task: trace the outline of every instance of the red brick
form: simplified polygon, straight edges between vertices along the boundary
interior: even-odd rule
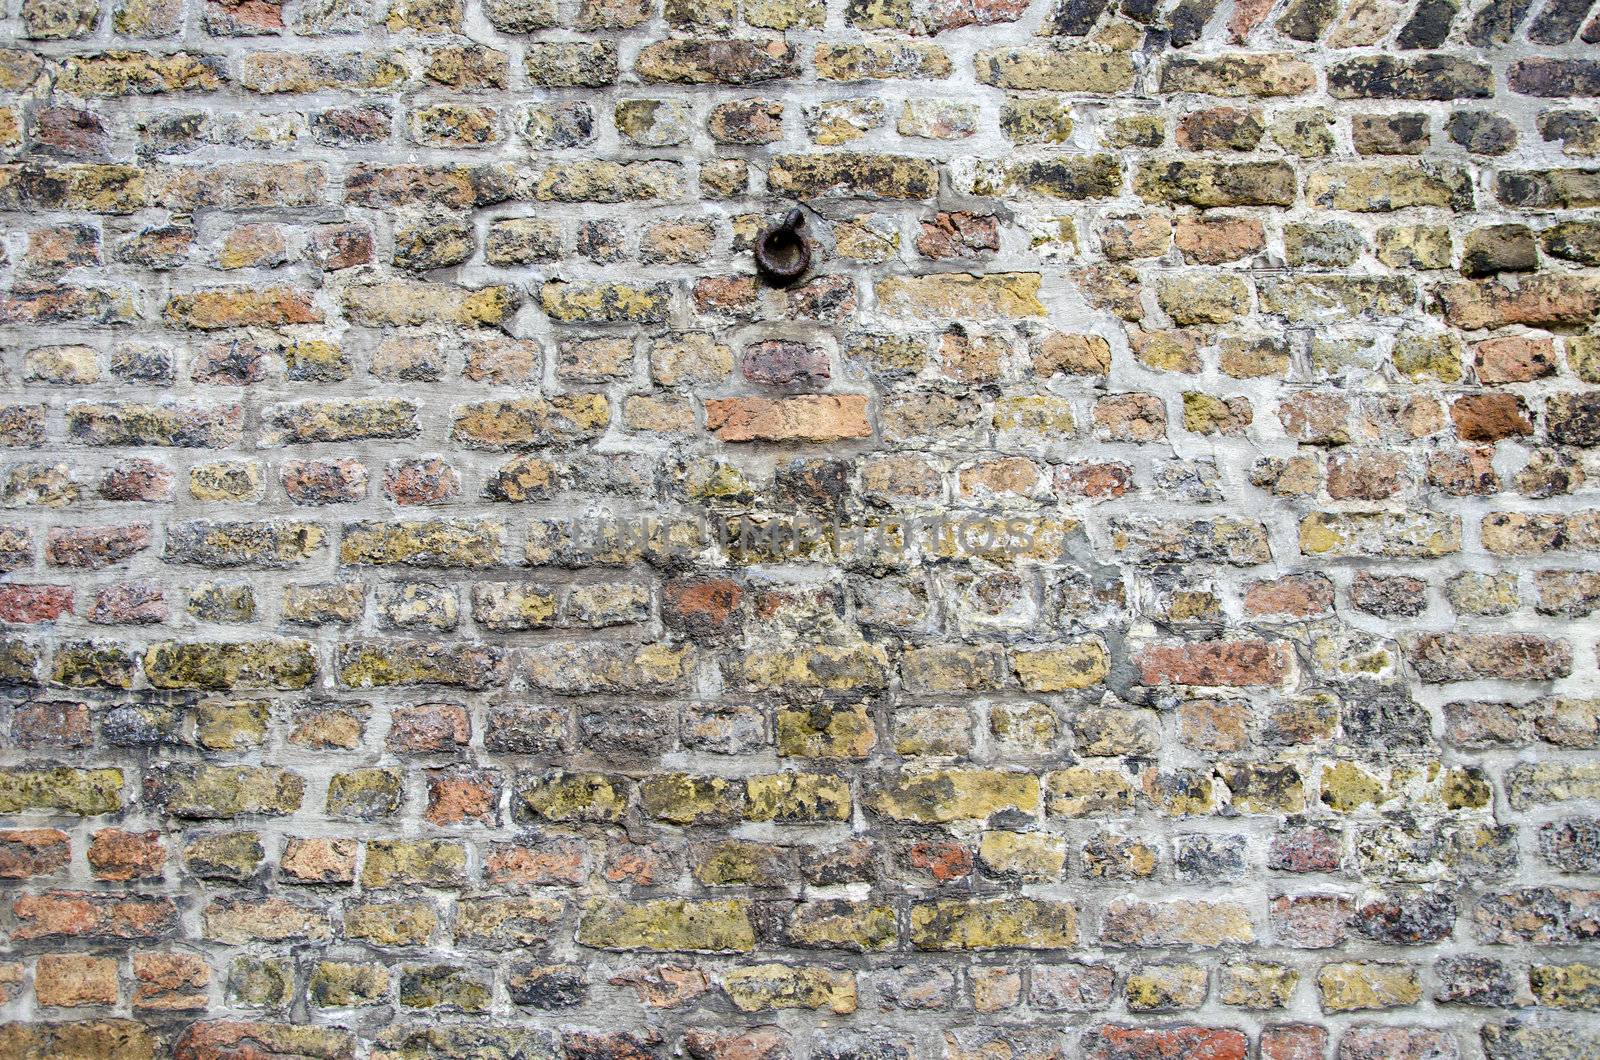
[[[1265,232],[1259,219],[1239,217],[1219,218],[1189,217],[1179,222],[1175,230],[1176,245],[1188,261],[1213,265],[1242,259],[1265,249]]]
[[[118,963],[116,958],[81,954],[47,954],[39,957],[35,969],[35,996],[40,1006],[65,1007],[115,1004],[119,998]]]
[[[192,953],[134,953],[133,966],[135,981],[133,1004],[136,1009],[159,1011],[184,1011],[204,1009],[208,1004],[209,967],[203,958]]]
[[[162,875],[166,857],[166,851],[158,832],[132,833],[113,828],[107,828],[94,833],[88,852],[88,858],[96,879],[120,882],[133,880],[158,878]]]
[[[812,442],[837,441],[868,437],[872,433],[866,418],[867,398],[857,395],[807,395],[781,399],[751,398],[714,399],[706,402],[706,427],[725,442],[768,441]]]
[[[356,839],[318,838],[291,838],[287,840],[280,861],[280,869],[285,879],[291,882],[313,884],[346,884],[354,882],[358,844]]]
[[[44,894],[19,896],[12,901],[12,912],[18,922],[11,936],[16,940],[55,938],[124,939],[157,938],[177,928],[177,912],[172,900],[163,898],[122,898],[115,896],[53,890]]]
[[[71,857],[70,842],[66,833],[55,829],[42,828],[4,831],[0,833],[0,879],[22,879],[59,872],[70,864]]]
[[[489,883],[519,885],[580,885],[588,876],[588,854],[586,844],[576,839],[548,837],[515,842],[494,844],[485,855],[485,878]]]
[[[52,528],[47,533],[46,562],[53,566],[69,567],[96,570],[125,561],[148,548],[152,540],[152,528],[146,524],[122,527]]]
[[[1283,681],[1289,673],[1290,653],[1285,643],[1254,640],[1153,644],[1141,649],[1136,659],[1143,683],[1151,685],[1182,684],[1186,685],[1247,687],[1274,685]]]
[[[80,748],[90,746],[94,740],[88,704],[78,702],[52,701],[36,701],[17,706],[12,718],[12,733],[17,745],[24,747]]]
[[[1519,337],[1502,337],[1482,341],[1473,348],[1474,364],[1479,381],[1487,385],[1527,382],[1553,374],[1556,364],[1554,341],[1549,339],[1534,339]]]
[[[1523,400],[1519,396],[1508,394],[1486,394],[1462,396],[1451,405],[1450,414],[1462,441],[1494,442],[1509,437],[1525,436],[1532,433],[1532,424]]]
[[[926,841],[913,844],[907,854],[907,863],[912,867],[928,873],[934,881],[941,884],[968,877],[973,873],[974,865],[972,853],[964,844],[946,841]]]
[[[396,504],[402,506],[443,503],[456,496],[460,489],[460,475],[453,467],[437,457],[399,462],[386,469],[384,481],[384,493]]]
[[[1263,1028],[1260,1039],[1261,1060],[1323,1060],[1328,1038],[1326,1029],[1312,1024],[1275,1024]]]
[[[1103,1025],[1085,1031],[1082,1041],[1083,1060],[1245,1060],[1248,1054],[1248,1040],[1242,1032],[1234,1029],[1184,1025],[1151,1028]]]
[[[453,750],[466,744],[470,736],[470,721],[464,706],[452,703],[426,703],[411,707],[398,708],[393,712],[391,726],[386,743],[389,750],[396,753],[435,753]]]
[[[464,770],[450,771],[430,771],[428,778],[428,805],[424,816],[431,823],[440,827],[473,823],[495,825],[498,814],[499,789],[495,776],[489,771]]]
[[[1334,592],[1332,584],[1325,576],[1319,574],[1290,575],[1270,582],[1254,582],[1249,585],[1243,602],[1246,614],[1256,616],[1275,616],[1297,618],[1306,618],[1329,612],[1333,607]]]
[[[1272,899],[1269,908],[1269,921],[1273,935],[1280,944],[1298,948],[1324,948],[1338,945],[1348,937],[1348,925],[1353,907],[1350,899],[1342,895],[1311,894],[1295,896],[1279,896]]]
[[[74,597],[72,587],[63,585],[11,585],[0,585],[0,621],[21,624],[29,624],[52,621],[72,612]]]
[[[728,629],[743,597],[743,590],[737,582],[724,578],[690,578],[669,582],[663,589],[663,604],[664,618],[668,623],[695,634],[709,634]]]

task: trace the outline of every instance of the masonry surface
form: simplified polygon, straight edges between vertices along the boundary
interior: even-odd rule
[[[9,0],[0,37],[0,1058],[350,1060],[1055,1060],[1594,1060],[1600,1056],[1600,502],[1600,9],[1567,0],[304,0]],[[751,243],[799,201],[815,265],[787,291],[757,281]]]

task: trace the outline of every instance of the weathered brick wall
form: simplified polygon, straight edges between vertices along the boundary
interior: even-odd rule
[[[1600,15],[1571,0],[715,0],[22,0],[6,5],[0,54],[0,334],[0,621],[0,1057],[811,1060],[1600,1057],[1600,699],[1595,698],[1600,408]],[[802,200],[815,268],[789,292],[755,282],[752,237]],[[842,524],[841,535],[758,541],[802,517]],[[909,524],[938,517],[1012,520],[1001,534]]]

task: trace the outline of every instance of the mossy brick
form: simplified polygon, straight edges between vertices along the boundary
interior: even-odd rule
[[[776,962],[731,968],[721,976],[721,987],[737,1010],[750,1013],[792,1009],[825,1010],[837,1015],[849,1015],[857,1010],[858,997],[855,971],[817,966],[797,966]]]
[[[931,951],[976,951],[1014,949],[1037,950],[1061,950],[1074,948],[1078,941],[1078,920],[1076,907],[1071,902],[1005,896],[1001,897],[938,899],[913,903],[911,908],[909,941],[915,949]]]
[[[327,531],[320,524],[297,521],[229,521],[192,520],[168,525],[164,553],[167,562],[216,569],[286,569],[305,562],[320,553],[327,540]]]
[[[395,279],[344,287],[340,293],[340,301],[349,319],[364,326],[381,327],[423,326],[502,327],[509,323],[520,300],[516,290],[504,285],[467,289],[441,283]]]
[[[1328,1013],[1387,1009],[1408,1007],[1421,999],[1421,988],[1418,970],[1413,966],[1395,963],[1350,961],[1326,964],[1318,971],[1317,986],[1323,1010]]]
[[[669,305],[668,289],[663,286],[644,287],[618,283],[592,283],[555,280],[543,285],[540,292],[541,307],[553,322],[561,324],[593,324],[616,323],[658,324],[666,322]],[[603,398],[599,407],[604,408]]]
[[[266,851],[259,833],[252,831],[231,831],[197,836],[183,846],[182,856],[185,872],[201,879],[243,883],[254,879],[266,862]]]
[[[1332,557],[1383,556],[1394,558],[1426,558],[1453,554],[1461,549],[1461,529],[1459,517],[1432,513],[1411,514],[1315,512],[1302,518],[1299,533],[1300,549],[1306,554]]]
[[[457,903],[453,937],[456,945],[469,950],[529,950],[544,946],[552,941],[567,910],[566,904],[558,898],[537,895],[462,899]]]
[[[1044,90],[1074,94],[1115,95],[1131,88],[1135,76],[1132,57],[1126,52],[1063,43],[1016,48],[999,48],[980,51],[973,57],[976,76],[980,83],[1015,90]]]
[[[612,204],[634,202],[671,201],[682,198],[685,186],[682,168],[678,163],[663,161],[618,162],[604,161],[580,161],[553,164],[541,172],[534,188],[534,197],[542,201],[560,203],[595,203]],[[599,285],[598,290],[614,289],[620,292],[630,290],[624,285]],[[637,135],[647,138],[665,135],[638,130]],[[629,126],[625,111],[621,124]],[[546,311],[555,316],[546,302]]]
[[[432,519],[387,521],[371,520],[349,523],[342,528],[339,552],[340,562],[347,565],[396,566],[427,568],[485,568],[500,564],[505,532],[504,524],[496,520]]]
[[[756,939],[749,902],[741,899],[712,900],[662,899],[628,902],[613,898],[594,898],[585,903],[576,936],[580,945],[599,949],[725,953],[750,952],[756,947]]]
[[[946,823],[965,820],[985,820],[995,815],[1010,812],[1034,814],[1040,807],[1040,785],[1037,777],[1026,773],[978,769],[909,770],[885,779],[867,801],[869,809],[887,820],[928,823]]]
[[[1141,163],[1134,174],[1134,190],[1144,201],[1191,205],[1200,208],[1263,206],[1292,206],[1297,198],[1294,168],[1282,162],[1220,162],[1181,159],[1167,162],[1151,161]]]
[[[306,784],[299,774],[284,768],[245,765],[231,766],[200,763],[166,763],[147,772],[144,779],[144,789],[147,797],[169,815],[189,819],[230,819],[249,815],[280,816],[293,813],[301,807]]]
[[[1030,692],[1051,693],[1088,688],[1101,682],[1109,673],[1111,658],[1104,643],[1097,639],[1088,639],[1075,643],[1012,651],[1011,664],[1023,689]]]
[[[799,903],[790,914],[784,930],[784,938],[792,945],[809,948],[860,953],[878,951],[894,947],[899,937],[899,926],[895,909],[890,905],[867,901],[853,901],[845,899],[819,899]]]
[[[530,647],[521,653],[523,672],[530,685],[543,691],[563,695],[611,694],[668,695],[684,690],[694,671],[697,656],[690,646],[659,643],[644,645],[610,642],[574,642]]]
[[[726,825],[739,820],[744,807],[745,797],[744,785],[737,780],[717,776],[667,772],[645,778],[639,785],[639,809],[645,814],[657,820],[676,825]]]
[[[1470,174],[1461,167],[1439,163],[1421,163],[1412,165],[1359,166],[1344,165],[1321,168],[1309,174],[1306,183],[1306,198],[1312,205],[1351,212],[1380,212],[1426,207],[1462,212],[1472,209],[1474,201]]]
[[[632,785],[626,778],[597,773],[557,772],[520,778],[513,791],[513,809],[518,815],[538,820],[565,822],[618,822],[627,811]],[[658,779],[653,790],[661,796],[664,780]]]
[[[1209,58],[1199,59],[1180,56],[1171,57],[1161,67],[1159,86],[1163,92],[1200,94],[1224,97],[1280,97],[1302,95],[1312,90],[1316,84],[1315,67],[1303,59],[1288,53],[1231,53]]]
[[[356,52],[340,54],[302,54],[280,51],[259,51],[246,56],[239,69],[238,84],[245,90],[266,95],[307,93],[327,89],[352,90],[393,88],[404,83],[408,75],[399,53],[380,51]]]
[[[889,80],[940,80],[949,76],[952,68],[948,53],[940,46],[930,43],[867,40],[862,42],[845,44],[819,43],[813,53],[813,63],[819,78],[827,81],[850,82]]]
[[[529,83],[547,88],[596,88],[616,83],[619,72],[618,48],[615,41],[535,41],[529,43],[524,52],[524,67]]]
[[[394,641],[341,643],[336,650],[335,671],[341,684],[350,688],[398,687],[434,685],[479,690],[504,684],[507,676],[507,666],[502,648],[484,644]]]
[[[402,969],[397,995],[400,1003],[405,1008],[475,1013],[487,1011],[492,1001],[492,984],[487,971],[446,965],[413,965]]]
[[[374,768],[353,770],[336,774],[329,779],[325,807],[328,816],[348,819],[371,820],[392,816],[398,812],[404,799],[403,775],[399,770]]]
[[[137,657],[127,646],[99,641],[67,641],[57,645],[51,666],[51,682],[57,685],[74,688],[130,689],[134,686],[139,666]]]
[[[382,964],[324,960],[318,962],[311,968],[307,981],[307,996],[311,1003],[320,1008],[341,1008],[374,1005],[387,1000],[390,990],[391,978],[387,970]]]
[[[282,641],[218,642],[189,642],[163,641],[150,646],[142,660],[146,678],[153,687],[166,689],[235,690],[263,689],[296,690],[305,688],[315,680],[318,668],[316,658],[308,641]]]
[[[68,1057],[117,1056],[125,1060],[155,1060],[164,1049],[152,1028],[136,1020],[111,1018],[61,1021],[16,1021],[0,1024],[0,1049],[14,1056],[55,1056]]]
[[[343,933],[347,939],[378,947],[403,947],[428,945],[438,931],[440,922],[435,906],[424,900],[404,901],[348,901],[343,908]]]
[[[361,881],[365,887],[376,889],[392,887],[459,887],[466,883],[467,855],[462,843],[448,840],[370,840],[366,845]]]
[[[288,959],[241,956],[234,958],[228,966],[226,992],[230,1001],[244,1008],[273,1009],[285,1007],[293,997],[295,982],[294,966]]]
[[[983,163],[953,178],[958,190],[976,195],[1071,202],[1114,198],[1122,193],[1123,169],[1115,155],[1093,154],[1078,158],[1069,158]],[[1073,244],[1069,229],[1065,242]],[[919,248],[927,245],[919,241]]]
[[[1,420],[1,683],[9,760],[0,774],[0,876],[11,881],[0,1056],[455,1057],[774,1059],[780,1055],[1046,1059],[1587,1056],[1600,853],[1600,702],[1590,695],[1600,516],[1589,497],[1600,424],[1600,308],[1595,33],[1584,0],[1284,0],[1126,0],[729,0],[327,0],[19,0],[10,15],[24,43],[0,49],[0,211],[13,216],[0,318],[13,340]],[[801,204],[811,270],[790,288],[764,283],[750,252],[786,202]],[[774,558],[731,527],[794,528],[807,517],[841,532]]]
[[[863,644],[855,646],[836,646],[820,645],[798,652],[787,651],[753,652],[746,655],[743,664],[743,680],[750,689],[819,688],[833,691],[870,690],[884,687],[888,680],[886,654],[876,645]]]
[[[67,432],[73,439],[92,446],[152,446],[182,448],[221,448],[238,444],[243,438],[243,409],[237,405],[226,404],[217,406],[128,402],[104,403],[85,402],[69,405],[66,412]]]
[[[45,768],[10,767],[0,770],[0,813],[12,814],[40,811],[89,816],[115,812],[123,808],[122,790],[124,779],[122,770],[113,768],[85,769],[67,767]]]
[[[346,401],[313,400],[272,406],[264,410],[263,418],[271,426],[266,436],[269,444],[286,445],[351,442],[369,439],[395,439],[412,437],[418,432],[417,407],[412,401],[389,398],[372,398]]]
[[[782,772],[748,777],[744,782],[747,799],[745,816],[748,820],[794,822],[839,821],[849,819],[853,805],[850,782],[845,778],[831,775],[799,772]]]
[[[453,414],[452,437],[466,447],[489,450],[543,449],[568,446],[593,440],[605,431],[610,419],[610,406],[606,397],[599,394],[573,394],[548,398],[520,398],[478,403],[458,407]]]
[[[956,273],[941,273],[923,276],[887,278],[876,283],[874,293],[880,307],[891,316],[904,318],[969,319],[981,320],[1020,317],[1043,317],[1046,309],[1040,301],[1041,277],[1036,273],[1002,273],[979,275]]]
[[[808,199],[836,192],[854,197],[867,197],[891,200],[918,200],[932,197],[938,190],[937,169],[926,160],[907,156],[840,152],[808,155],[781,155],[773,159],[767,178],[773,190]]]

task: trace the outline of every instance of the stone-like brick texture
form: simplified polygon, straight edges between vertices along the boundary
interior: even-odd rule
[[[1600,1056],[1600,324],[1600,8],[1568,0],[10,0],[0,30],[0,1057],[216,1060],[780,1060],[1594,1060]],[[788,291],[757,282],[751,242],[800,200],[815,267]]]

